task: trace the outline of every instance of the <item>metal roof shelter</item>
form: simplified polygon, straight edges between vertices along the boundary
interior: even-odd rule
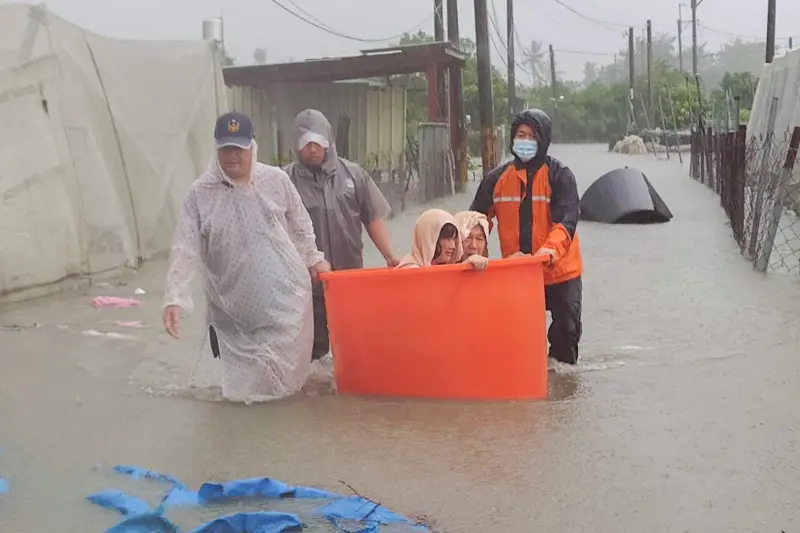
[[[228,67],[223,70],[225,82],[228,86],[244,86],[264,89],[273,84],[331,82],[361,78],[384,77],[401,74],[425,73],[428,81],[428,120],[433,121],[440,121],[445,118],[437,100],[437,79],[440,73],[449,68],[463,68],[466,56],[449,42],[436,42],[361,51],[359,56],[317,59],[300,62],[233,67]]]
[[[223,70],[227,85],[260,87],[267,84],[280,83],[329,82],[359,78],[384,77],[393,75],[426,72],[432,67],[447,68],[451,67],[462,68],[467,57],[448,42],[437,42],[416,45],[402,46],[362,51],[360,56],[314,59],[301,62],[271,64],[235,67],[228,67]]]

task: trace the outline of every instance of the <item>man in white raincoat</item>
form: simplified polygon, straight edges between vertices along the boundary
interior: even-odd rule
[[[333,270],[358,269],[363,267],[362,225],[366,229],[369,236],[384,258],[388,267],[395,267],[399,263],[392,250],[386,220],[392,209],[370,176],[359,165],[338,156],[330,122],[320,111],[308,109],[299,113],[295,119],[298,160],[284,168],[298,191],[312,219],[318,248],[323,251]],[[324,357],[329,349],[329,345],[323,288],[317,285],[314,289],[314,318],[315,336],[313,356],[315,360]]]
[[[219,117],[214,132],[216,153],[207,170],[190,188],[184,200],[175,232],[167,281],[163,321],[166,329],[176,339],[179,335],[178,325],[183,312],[190,312],[193,307],[189,283],[198,269],[203,276],[212,344],[220,358],[222,369],[222,393],[227,400],[249,402],[287,396],[300,390],[309,374],[313,339],[312,279],[331,268],[317,248],[312,223],[296,189],[283,170],[256,162],[257,149],[249,117],[232,111]]]

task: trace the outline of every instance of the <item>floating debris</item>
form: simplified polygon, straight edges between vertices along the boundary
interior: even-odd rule
[[[137,337],[132,335],[113,332],[106,332],[106,333],[95,330],[85,330],[80,333],[84,336],[91,337],[103,337],[121,340],[137,340]]]
[[[123,308],[140,306],[143,302],[135,299],[110,296],[97,296],[92,301],[92,305],[96,307],[115,308]]]
[[[117,490],[102,491],[86,497],[89,501],[106,509],[115,510],[127,518],[106,533],[136,533],[144,530],[150,533],[180,533],[180,529],[162,515],[171,507],[204,507],[208,505],[239,501],[246,499],[276,500],[289,498],[326,500],[325,504],[312,511],[313,515],[326,519],[337,531],[353,533],[378,533],[382,524],[404,524],[420,531],[431,531],[428,527],[382,507],[379,503],[360,495],[346,483],[341,482],[355,492],[356,496],[349,496],[309,487],[294,486],[269,478],[256,478],[220,483],[204,483],[197,492],[192,491],[174,477],[136,467],[118,466],[113,470],[137,479],[145,479],[172,485],[170,489],[156,508],[152,509],[146,502]],[[273,533],[296,531],[303,528],[303,522],[294,514],[272,511],[257,511],[220,517],[195,529],[192,533],[209,533],[222,530],[234,533],[243,533],[261,531]],[[359,529],[345,529],[345,522],[354,525]]]

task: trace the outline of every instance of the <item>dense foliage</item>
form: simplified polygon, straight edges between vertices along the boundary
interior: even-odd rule
[[[763,66],[763,43],[736,40],[726,43],[718,53],[708,53],[702,45],[698,54],[699,83],[679,70],[680,60],[676,52],[675,38],[668,35],[654,37],[653,46],[652,106],[648,96],[644,42],[639,38],[635,45],[634,65],[636,70],[634,96],[635,121],[638,128],[688,129],[701,112],[705,119],[721,125],[736,125],[734,98],[740,98],[740,120],[747,121],[758,81],[756,75]],[[590,62],[585,65],[583,81],[558,81],[555,91],[541,72],[547,72],[547,62],[541,43],[533,42],[528,50],[523,51],[522,56],[531,71],[539,73],[532,87],[521,87],[516,91],[526,107],[539,107],[552,114],[556,125],[555,135],[560,142],[602,141],[626,133],[628,122],[628,103],[629,87],[627,49],[620,50],[614,63],[600,67]],[[463,38],[461,48],[469,56],[462,76],[465,100],[465,112],[470,118],[470,145],[475,148],[479,126],[478,113],[477,68],[474,42]],[[408,114],[409,132],[413,134],[418,123],[426,119],[426,83],[424,75],[401,76],[408,88]],[[509,123],[506,77],[504,73],[493,67],[493,89],[495,121],[500,127]],[[412,35],[406,35],[399,44],[431,42],[433,37],[423,32]],[[683,52],[684,71],[691,72],[691,49]]]

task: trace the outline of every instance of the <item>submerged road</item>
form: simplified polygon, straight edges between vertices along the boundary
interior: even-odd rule
[[[379,400],[302,395],[274,404],[243,406],[185,398],[181,391],[195,362],[201,335],[201,312],[184,327],[184,341],[172,343],[160,328],[160,305],[165,263],[153,262],[119,286],[57,296],[0,308],[0,326],[19,325],[0,332],[0,474],[11,481],[11,493],[0,497],[0,531],[6,533],[102,531],[118,518],[83,501],[89,492],[121,485],[104,471],[113,464],[134,464],[173,474],[195,487],[202,481],[269,475],[289,482],[341,490],[340,479],[398,512],[425,514],[448,533],[565,532],[800,532],[800,278],[758,275],[740,255],[715,194],[688,178],[677,162],[606,153],[603,145],[555,146],[552,152],[574,169],[583,191],[602,173],[625,164],[643,169],[675,215],[671,223],[655,226],[579,225],[585,264],[584,339],[581,365],[552,377],[549,402],[489,404]],[[115,311],[92,309],[90,299],[99,294],[131,296],[137,287],[147,291],[142,308]],[[416,210],[393,219],[391,229],[397,253],[408,251]],[[468,194],[443,201],[442,207],[455,211],[468,207]],[[143,322],[142,329],[115,325],[119,320]],[[370,248],[369,263],[378,266],[377,252]],[[99,336],[91,331],[132,336],[119,338]]]

